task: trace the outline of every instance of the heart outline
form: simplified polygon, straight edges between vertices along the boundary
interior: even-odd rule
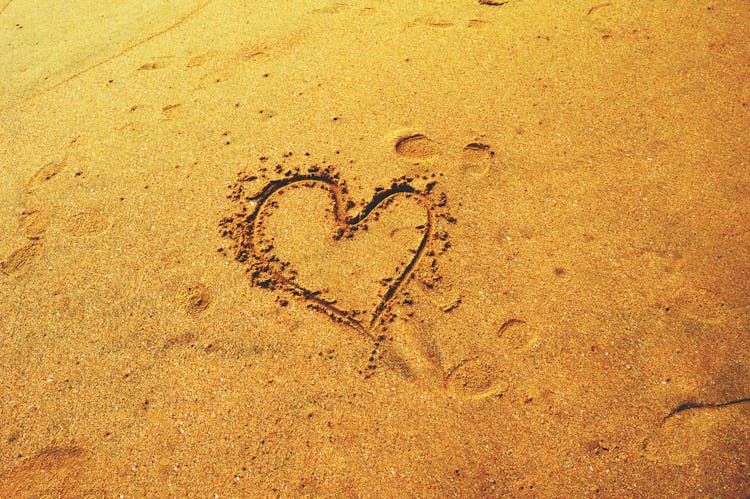
[[[276,283],[271,283],[269,279],[260,282],[261,287],[270,288],[276,284],[311,303],[313,307],[325,313],[338,322],[343,323],[371,338],[376,339],[372,332],[400,291],[411,276],[422,258],[433,234],[434,216],[432,207],[425,195],[405,181],[392,183],[390,188],[377,190],[372,199],[354,216],[348,216],[348,209],[354,205],[349,198],[346,186],[338,182],[336,178],[323,173],[297,174],[292,177],[268,182],[259,193],[247,199],[257,202],[254,209],[244,220],[250,223],[242,237],[242,246],[249,249],[255,259]],[[262,251],[256,244],[259,222],[262,218],[262,212],[273,195],[296,184],[309,185],[322,184],[332,196],[334,206],[333,215],[339,230],[339,236],[363,223],[383,203],[400,194],[410,194],[425,208],[426,218],[423,235],[413,257],[387,288],[380,301],[371,314],[369,323],[353,317],[352,311],[348,311],[335,306],[335,302],[327,301],[319,297],[320,292],[311,290],[297,283],[285,275],[282,271],[272,270],[273,256],[267,257],[268,250]],[[253,273],[253,279],[258,278],[263,272],[257,269]]]

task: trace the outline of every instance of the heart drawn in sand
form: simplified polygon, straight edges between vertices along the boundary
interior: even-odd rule
[[[249,203],[238,227],[239,231],[237,259],[250,264],[249,272],[253,283],[261,287],[290,293],[308,302],[310,306],[369,336],[382,319],[421,261],[433,236],[434,214],[429,194],[434,183],[421,191],[411,186],[407,180],[395,182],[387,189],[377,189],[372,199],[355,212],[355,203],[349,199],[347,187],[335,177],[323,172],[311,172],[269,182],[258,194],[244,198]],[[279,301],[283,306],[288,302],[279,297]]]

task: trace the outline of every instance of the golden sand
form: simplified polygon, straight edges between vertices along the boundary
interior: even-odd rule
[[[42,2],[2,0],[0,10],[0,309],[0,496],[13,497],[471,496],[664,496],[747,497],[750,492],[750,11],[746,1],[478,1],[181,0],[172,2]]]

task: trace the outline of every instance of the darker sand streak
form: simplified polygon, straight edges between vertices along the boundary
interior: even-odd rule
[[[14,0],[8,0],[2,8],[0,8],[0,16],[6,10],[13,1]]]
[[[717,409],[738,404],[746,403],[750,403],[750,397],[746,397],[744,398],[736,399],[720,403],[709,403],[685,402],[674,409],[663,419],[662,423],[663,423],[670,418],[679,413],[690,410],[703,409]]]
[[[587,15],[589,15],[598,10],[607,7],[611,6],[614,4],[611,2],[606,2],[608,3],[598,4],[593,6],[587,11]]]
[[[25,103],[33,99],[40,95],[53,90],[111,61],[128,53],[138,47],[178,27],[204,9],[216,0],[207,0],[193,10],[178,19],[172,24],[166,28],[143,39],[125,48],[112,56],[98,62],[81,71],[78,72],[36,93],[25,99]],[[8,4],[14,0],[10,0]]]

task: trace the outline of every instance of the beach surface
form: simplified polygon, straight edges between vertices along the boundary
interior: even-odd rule
[[[0,479],[2,497],[485,496],[749,497],[750,483],[750,14],[747,1],[590,0],[298,1],[206,0],[120,2],[0,0]]]

